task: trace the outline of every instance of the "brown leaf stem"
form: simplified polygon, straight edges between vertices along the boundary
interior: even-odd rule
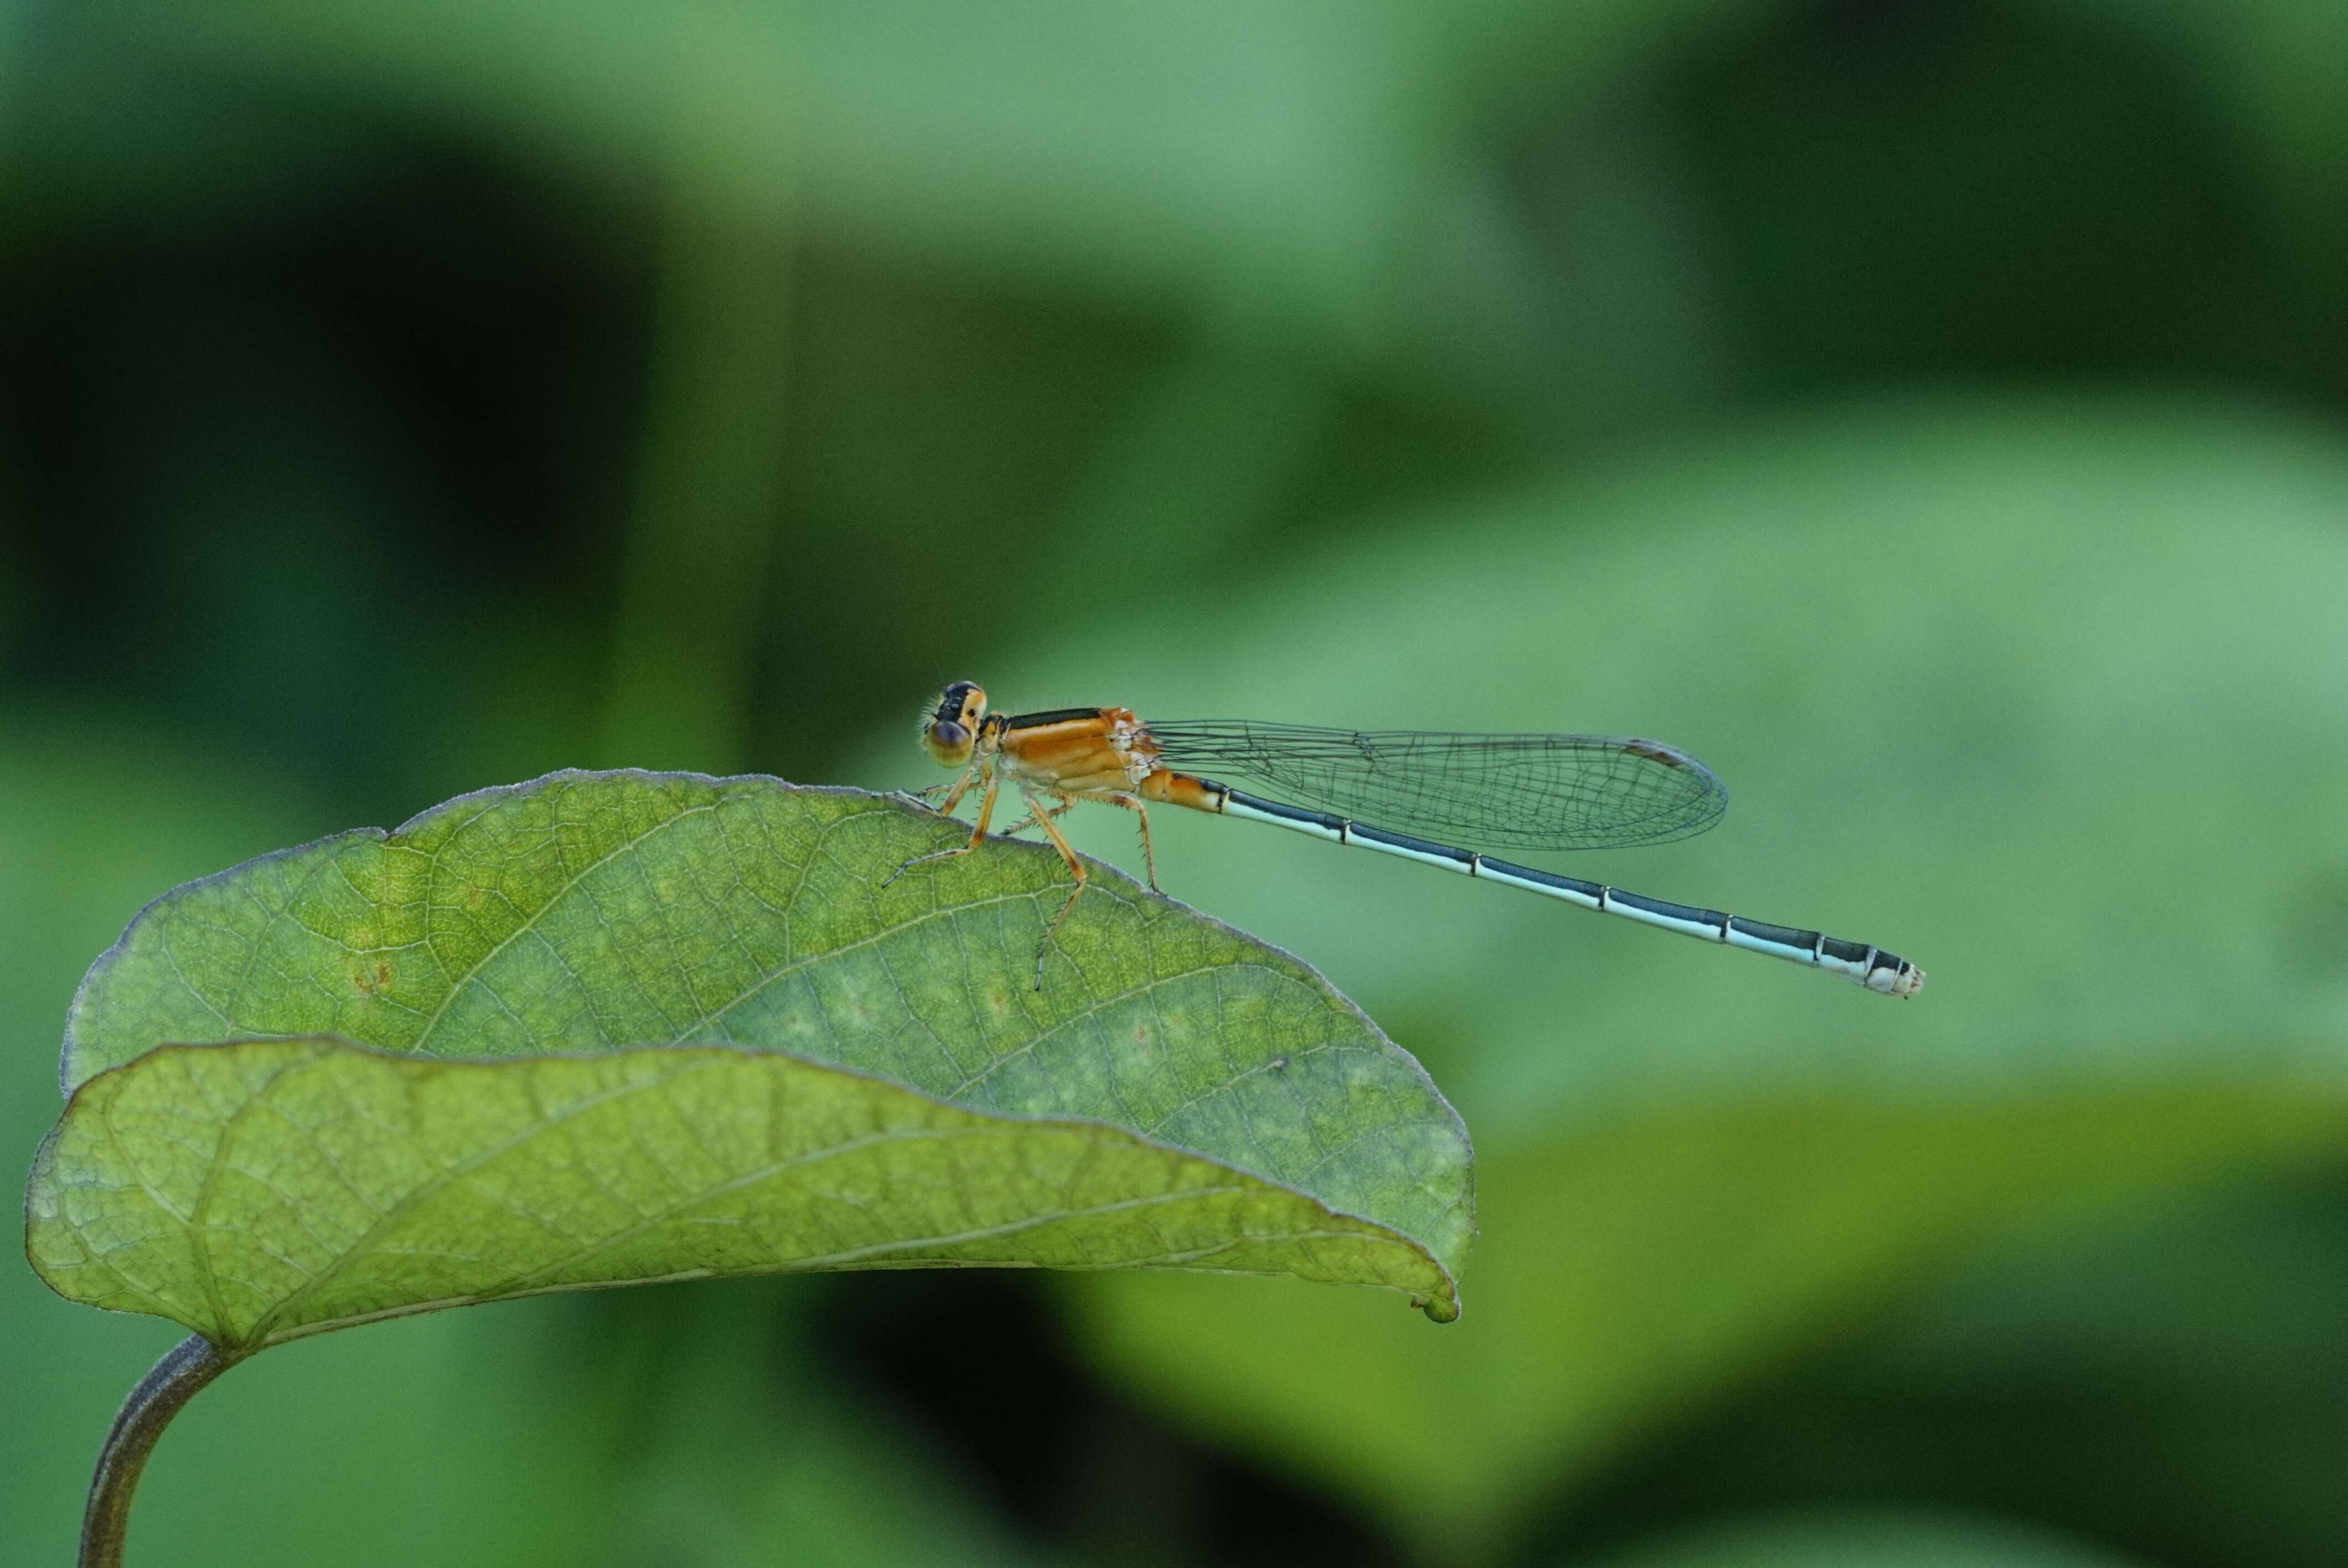
[[[170,1420],[193,1395],[234,1363],[200,1334],[183,1340],[165,1355],[128,1396],[102,1447],[88,1496],[78,1561],[81,1568],[120,1568],[131,1500],[146,1461]]]

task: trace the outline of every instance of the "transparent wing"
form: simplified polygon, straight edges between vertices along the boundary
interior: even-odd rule
[[[1366,732],[1243,721],[1197,721],[1147,724],[1161,748],[1161,765],[1245,788],[1251,786],[1285,803],[1473,848],[1487,845],[1562,850],[1653,844],[1692,835],[1711,826],[1726,808],[1725,786],[1700,762],[1676,748],[1643,739],[1563,734],[1468,734],[1397,731]]]

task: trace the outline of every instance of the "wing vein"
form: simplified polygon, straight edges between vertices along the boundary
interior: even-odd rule
[[[1654,844],[1689,836],[1714,825],[1726,807],[1726,789],[1703,763],[1674,746],[1640,738],[1572,734],[1468,734],[1410,731],[1358,731],[1245,721],[1150,723],[1164,766],[1254,789],[1298,806],[1474,847],[1485,845],[1561,850]]]

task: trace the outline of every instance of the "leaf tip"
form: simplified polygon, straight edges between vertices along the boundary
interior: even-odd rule
[[[1461,1307],[1455,1290],[1447,1290],[1440,1296],[1411,1296],[1409,1304],[1411,1307],[1423,1313],[1431,1323],[1443,1324],[1456,1322],[1460,1316]]]

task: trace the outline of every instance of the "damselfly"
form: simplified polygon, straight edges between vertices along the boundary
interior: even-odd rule
[[[1692,755],[1652,740],[1569,734],[1462,734],[1401,731],[1368,732],[1240,721],[1144,723],[1125,708],[1073,708],[1013,715],[989,712],[983,689],[961,681],[949,685],[922,729],[922,744],[940,764],[963,770],[937,809],[949,815],[973,787],[982,791],[974,828],[966,845],[909,860],[889,880],[912,866],[970,852],[984,839],[1001,784],[1009,781],[1031,812],[1007,834],[1038,825],[1066,860],[1076,882],[1037,948],[1037,987],[1050,942],[1087,883],[1084,866],[1054,823],[1078,801],[1103,801],[1138,813],[1149,885],[1157,886],[1147,807],[1155,803],[1262,822],[1545,895],[1584,908],[1819,968],[1883,994],[1910,998],[1924,985],[1923,970],[1874,946],[1653,898],[1522,866],[1364,820],[1456,838],[1546,851],[1657,844],[1698,834],[1716,823],[1727,803],[1722,783]],[[1298,804],[1242,792],[1220,777],[1253,784]]]

